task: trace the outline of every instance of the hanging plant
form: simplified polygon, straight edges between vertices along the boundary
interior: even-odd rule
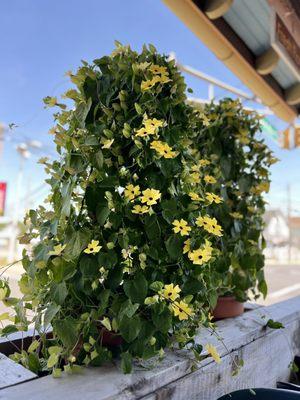
[[[39,338],[34,341],[28,352],[16,353],[13,358],[36,371],[45,370],[60,376],[62,365],[68,372],[78,365],[99,365],[120,353],[124,372],[130,372],[133,357],[145,360],[154,356],[162,356],[164,347],[190,346],[198,358],[203,348],[194,341],[195,330],[202,325],[211,327],[209,311],[216,300],[218,277],[213,267],[219,253],[216,249],[223,232],[219,222],[209,216],[208,209],[221,203],[216,178],[210,174],[202,174],[203,161],[196,158],[197,149],[192,147],[196,138],[201,139],[198,118],[193,109],[185,103],[185,83],[173,62],[158,54],[153,46],[144,47],[141,55],[119,44],[112,55],[95,60],[92,65],[85,62],[76,73],[69,76],[76,87],[67,91],[63,97],[75,103],[69,108],[53,97],[45,98],[46,105],[61,108],[55,115],[56,124],[52,131],[60,159],[51,163],[46,159],[41,160],[49,176],[47,182],[52,189],[46,205],[30,211],[25,219],[29,231],[21,238],[22,243],[32,243],[32,251],[24,251],[22,263],[25,271],[19,284],[24,295],[22,299],[6,299],[15,309],[14,324],[2,329],[2,335],[33,326]],[[52,336],[47,338],[44,330],[52,324]],[[210,354],[216,355],[212,345],[206,349]],[[215,187],[214,193],[210,188],[213,183]]]
[[[264,276],[264,258],[263,251],[265,244],[263,236],[265,204],[263,193],[268,192],[270,184],[270,166],[277,161],[260,136],[260,117],[254,112],[250,112],[244,109],[238,100],[224,99],[218,104],[208,104],[198,113],[201,132],[198,148],[201,154],[205,154],[210,164],[214,166],[214,176],[218,177],[218,186],[221,182],[221,196],[224,201],[211,212],[221,223],[223,230],[223,235],[221,239],[221,247],[222,257],[217,260],[216,269],[223,278],[218,291],[218,295],[231,295],[241,302],[259,297],[260,293],[265,297],[267,293],[267,287]]]

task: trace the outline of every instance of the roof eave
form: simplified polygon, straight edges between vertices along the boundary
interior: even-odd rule
[[[290,123],[294,121],[298,114],[296,108],[287,104],[284,98],[284,91],[271,75],[262,76],[255,70],[255,58],[247,47],[231,29],[224,19],[220,18],[215,20],[210,20],[200,8],[191,0],[163,0],[166,5],[176,14],[197,37],[232,71],[254,94],[280,118],[285,121]]]

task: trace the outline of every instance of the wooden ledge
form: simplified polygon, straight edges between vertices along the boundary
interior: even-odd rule
[[[296,353],[300,351],[300,296],[290,300],[267,307],[260,307],[247,312],[239,317],[218,322],[218,333],[223,338],[225,346],[213,336],[203,330],[197,339],[203,344],[210,343],[215,344],[222,358],[222,363],[218,365],[209,358],[204,359],[198,366],[197,371],[191,372],[191,363],[188,357],[188,353],[183,351],[173,352],[168,352],[163,362],[149,370],[136,367],[134,373],[130,375],[123,375],[117,366],[108,366],[97,368],[85,368],[83,373],[55,379],[49,376],[16,386],[4,389],[0,393],[0,400],[17,400],[21,398],[33,400],[55,400],[66,397],[76,400],[131,400],[135,399],[152,400],[178,400],[182,398],[204,400],[214,400],[223,394],[240,388],[251,387],[275,387],[276,380],[287,380],[290,373],[288,366]],[[264,327],[269,318],[283,323],[286,329],[274,330]],[[236,377],[230,376],[234,368],[233,361],[244,360],[245,364]]]

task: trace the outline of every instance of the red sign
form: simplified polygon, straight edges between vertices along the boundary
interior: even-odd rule
[[[4,214],[5,207],[6,195],[7,183],[5,182],[0,182],[0,216],[3,216]]]

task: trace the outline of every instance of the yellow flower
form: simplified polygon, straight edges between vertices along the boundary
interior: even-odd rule
[[[198,194],[194,192],[190,192],[189,195],[192,201],[203,201],[203,200]]]
[[[215,194],[214,193],[206,192],[206,198],[210,203],[214,203],[213,202],[217,204],[221,203],[223,201],[222,198]]]
[[[157,65],[151,65],[149,68],[150,71],[155,75],[163,75],[168,76],[169,74],[166,67]]]
[[[191,248],[190,245],[191,241],[192,240],[188,239],[184,242],[183,253],[184,254],[185,254],[189,252]]]
[[[141,90],[144,91],[151,89],[156,83],[160,83],[164,84],[172,80],[170,79],[169,78],[169,74],[166,67],[156,65],[152,65],[149,69],[152,74],[154,75],[152,79],[144,81],[142,81],[141,86]]]
[[[148,133],[153,134],[157,133],[157,130],[164,125],[164,121],[163,120],[159,120],[155,118],[151,119],[152,118],[146,118],[143,123],[145,127],[148,132]]]
[[[142,205],[135,205],[133,208],[132,213],[137,214],[141,214],[148,213],[149,211],[149,207],[145,206],[147,205],[140,206]]]
[[[200,248],[193,251],[189,252],[188,256],[189,258],[193,263],[194,264],[198,265],[202,265],[210,260],[212,256],[212,247],[210,246],[210,242],[207,242],[204,246],[203,248]]]
[[[139,195],[141,194],[139,185],[135,186],[133,184],[129,184],[125,187],[124,194],[127,199],[132,200]]]
[[[164,121],[163,120],[159,120],[155,118],[151,119],[146,117],[143,122],[143,127],[136,131],[135,135],[141,137],[146,137],[149,135],[153,135],[157,134],[159,128],[163,126],[164,125]]]
[[[190,230],[191,232],[191,227],[189,227],[187,221],[186,221],[183,219],[179,220],[174,220],[172,224],[174,225],[173,231],[176,233],[180,233],[181,236],[185,236],[189,235]]]
[[[141,83],[141,89],[142,91],[146,91],[152,88],[158,81],[153,79],[149,80],[143,81]]]
[[[269,160],[268,161],[269,165],[271,165],[276,163],[280,160],[279,159],[275,157],[271,157],[267,159]]]
[[[263,192],[269,192],[270,184],[269,182],[262,182],[259,184],[255,186],[257,187],[252,187],[250,190],[251,193],[259,195],[260,194]]]
[[[204,180],[206,183],[213,184],[217,182],[215,178],[214,177],[209,175],[205,175],[204,178]]]
[[[164,298],[169,300],[174,301],[179,298],[179,294],[181,291],[180,287],[177,284],[175,287],[173,283],[170,284],[166,285],[165,285],[163,290],[162,290],[161,294],[163,297]]]
[[[221,358],[215,347],[216,346],[210,345],[212,344],[207,344],[205,347],[205,348],[209,355],[213,358],[216,363],[220,364],[221,362]]]
[[[257,170],[259,177],[267,177],[269,173],[269,172],[268,170],[264,168],[261,168]]]
[[[149,133],[145,127],[143,127],[141,128],[135,132],[135,135],[139,137],[147,137]]]
[[[102,246],[99,245],[99,241],[97,240],[92,240],[88,245],[88,246],[84,251],[84,253],[91,254],[95,254],[99,252],[102,247]]]
[[[230,216],[231,216],[235,219],[242,219],[243,217],[243,215],[237,212],[233,212],[228,214],[230,214]]]
[[[153,149],[161,156],[168,159],[173,158],[174,158],[179,154],[175,152],[174,152],[170,146],[166,143],[161,141],[152,141],[150,145],[150,148]]]
[[[186,320],[193,315],[193,311],[192,308],[189,307],[188,304],[183,301],[177,302],[176,301],[171,304],[171,309],[176,317],[177,315],[180,321],[185,320]]]
[[[213,234],[217,236],[222,236],[222,229],[220,225],[218,225],[217,221],[215,218],[211,218],[208,216],[201,217],[201,216],[196,219],[196,225],[202,227],[208,232]]]
[[[250,140],[248,136],[248,131],[245,129],[240,129],[239,133],[237,134],[237,138],[239,139],[242,144],[246,145],[250,143]]]
[[[205,244],[203,248],[208,252],[212,253],[213,249],[211,245],[211,242],[209,240],[205,239]]]
[[[199,166],[198,165],[194,165],[191,167],[191,171],[198,172],[199,170]]]
[[[52,255],[59,256],[66,247],[66,245],[63,245],[59,244],[55,246],[54,245],[54,250],[50,251],[48,254],[48,255]]]
[[[159,80],[159,82],[161,82],[163,84],[167,83],[171,81],[171,79],[169,79],[166,75],[162,75]]]
[[[200,159],[198,162],[199,166],[202,166],[200,167],[210,165],[210,161],[205,159]]]
[[[143,196],[141,197],[141,201],[142,203],[146,203],[149,206],[156,204],[157,204],[157,199],[158,201],[161,197],[161,194],[159,190],[153,189],[147,189],[142,192]]]

